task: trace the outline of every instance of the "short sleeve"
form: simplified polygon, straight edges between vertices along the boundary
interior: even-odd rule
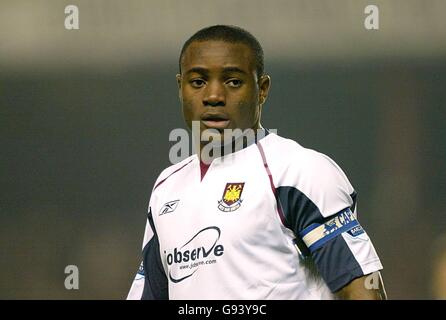
[[[168,299],[168,281],[163,268],[160,255],[159,242],[157,233],[154,225],[150,207],[149,208],[143,243],[142,262],[133,282],[127,298],[129,300],[141,299],[142,300],[164,300]]]
[[[304,246],[305,252],[311,256],[315,263],[319,272],[332,292],[338,291],[354,279],[378,270],[382,269],[382,265],[370,239],[360,224],[357,218],[356,206],[357,194],[340,167],[330,158],[314,151],[307,151],[310,153],[301,158],[299,164],[295,166],[291,165],[287,172],[287,176],[276,189],[279,202],[285,218],[286,226],[294,232],[298,243]]]

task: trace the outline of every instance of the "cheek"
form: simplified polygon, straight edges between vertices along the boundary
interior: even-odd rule
[[[200,102],[199,98],[195,93],[195,95],[189,92],[189,90],[185,89],[182,93],[182,101],[181,101],[183,108],[183,110],[187,111],[187,112],[192,114],[193,112],[197,110],[197,102]]]
[[[194,103],[193,100],[183,98],[182,105],[183,117],[189,127],[191,126],[191,121],[199,119],[199,115],[197,113],[198,111],[196,107],[194,107]]]
[[[192,107],[189,101],[183,99],[182,104],[182,109],[184,117],[187,120],[191,118],[192,114]]]
[[[258,114],[258,96],[256,90],[249,90],[248,93],[241,98],[238,104],[238,109],[240,112],[240,116],[247,119],[251,120],[257,118]]]
[[[238,125],[245,128],[251,127],[257,120],[259,116],[259,111],[257,105],[252,101],[246,102],[248,101],[242,101],[244,102],[239,102],[237,106],[237,113]]]

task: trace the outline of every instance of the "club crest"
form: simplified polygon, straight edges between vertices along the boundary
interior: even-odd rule
[[[245,182],[241,183],[227,183],[223,193],[222,199],[218,201],[218,209],[224,212],[231,212],[237,210],[241,205],[242,201],[241,197]]]

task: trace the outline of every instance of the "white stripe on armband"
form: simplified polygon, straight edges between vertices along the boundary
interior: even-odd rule
[[[323,224],[314,223],[302,231],[300,235],[302,239],[310,251],[313,252],[338,235],[355,227],[359,225],[355,215],[351,212],[350,208],[344,210],[339,213],[333,218],[329,220]]]

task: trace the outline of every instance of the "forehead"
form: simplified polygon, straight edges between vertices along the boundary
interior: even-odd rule
[[[181,65],[182,71],[186,71],[191,68],[198,67],[203,67],[209,69],[214,69],[223,68],[229,66],[236,66],[248,73],[252,73],[255,69],[255,59],[253,50],[248,45],[241,43],[233,43],[217,40],[210,40],[208,41],[195,41],[191,43],[184,53],[182,58]]]

